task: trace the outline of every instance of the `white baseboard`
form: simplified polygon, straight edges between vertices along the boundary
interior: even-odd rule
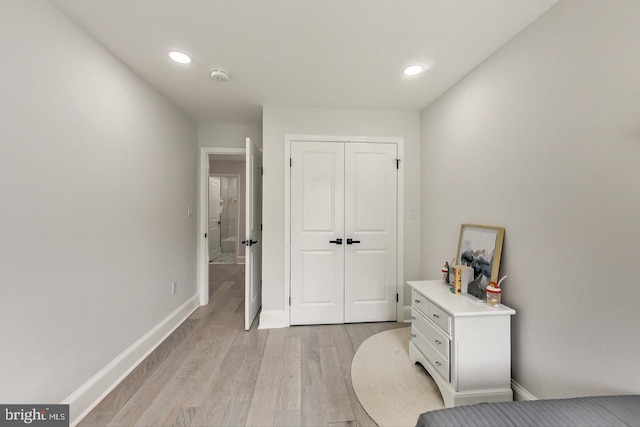
[[[289,320],[286,316],[285,311],[273,311],[275,310],[267,311],[262,310],[260,314],[259,324],[258,329],[272,329],[290,327]]]
[[[536,397],[514,380],[512,378],[511,382],[511,386],[513,390],[514,394],[514,400],[519,401],[539,400]]]
[[[259,323],[258,329],[272,329],[290,327],[289,320],[288,320],[284,311],[264,311],[264,310],[260,312]],[[403,307],[403,318],[399,320],[399,322],[410,323],[411,321],[411,306],[409,305]]]
[[[113,360],[64,400],[60,403],[70,405],[70,426],[75,426],[93,409],[130,373],[159,345],[199,307],[199,300],[198,295],[194,295],[181,306],[170,314]]]

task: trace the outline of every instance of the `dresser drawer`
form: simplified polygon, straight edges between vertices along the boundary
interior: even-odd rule
[[[429,302],[428,307],[427,317],[430,319],[449,335],[451,335],[451,317],[445,312],[433,303]]]
[[[423,313],[426,317],[428,314],[428,301],[424,296],[417,292],[418,291],[413,290],[412,293],[412,307],[418,310]]]
[[[412,326],[412,341],[423,354],[426,358],[435,368],[442,377],[448,382],[450,382],[450,367],[449,360],[443,357],[443,356],[428,340],[418,329],[416,326]]]
[[[450,339],[437,328],[432,325],[418,310],[412,309],[412,316],[413,324],[420,333],[449,361],[450,349]]]

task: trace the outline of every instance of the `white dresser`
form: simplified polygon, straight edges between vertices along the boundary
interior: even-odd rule
[[[409,355],[412,361],[422,364],[435,381],[441,392],[446,407],[451,407],[486,402],[512,401],[513,397],[511,386],[510,322],[510,316],[515,314],[514,310],[503,305],[492,307],[483,302],[477,302],[466,296],[453,294],[449,290],[449,286],[435,281],[413,281],[407,283],[412,289],[412,331],[409,346]]]

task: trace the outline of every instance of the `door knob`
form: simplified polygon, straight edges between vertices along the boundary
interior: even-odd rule
[[[347,238],[347,245],[355,244],[360,243],[362,243],[358,240],[354,240],[350,238]]]
[[[338,245],[342,245],[342,238],[339,238],[335,240],[330,240],[330,243],[333,243]]]
[[[257,241],[249,240],[245,240],[240,243],[246,246],[251,246],[257,243]]]

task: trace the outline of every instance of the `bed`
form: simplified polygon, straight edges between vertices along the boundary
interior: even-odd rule
[[[620,395],[618,396],[603,396],[496,403],[486,403],[439,410],[423,413],[418,418],[417,427],[551,427],[564,426],[595,427],[640,426],[640,395]]]

